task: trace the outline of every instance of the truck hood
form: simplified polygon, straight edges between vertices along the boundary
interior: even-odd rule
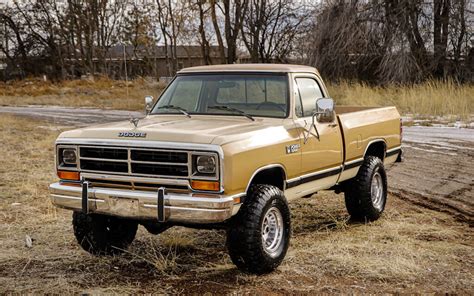
[[[274,127],[282,124],[282,119],[265,119],[257,118],[254,122],[244,117],[232,116],[221,116],[193,115],[190,119],[184,116],[166,115],[153,115],[139,120],[136,128],[130,121],[124,121],[93,126],[64,132],[60,136],[60,138],[114,139],[118,139],[126,141],[134,139],[153,141],[178,142],[204,144],[217,144],[221,145],[226,142],[233,141],[246,137],[250,134]],[[122,132],[129,133],[146,133],[146,137],[130,137],[118,136]]]

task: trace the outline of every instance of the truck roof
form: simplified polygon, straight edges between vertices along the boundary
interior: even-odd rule
[[[313,67],[301,65],[285,64],[266,64],[261,63],[257,64],[227,64],[204,66],[200,66],[185,68],[181,69],[178,74],[196,73],[219,72],[278,72],[282,73],[295,72],[318,73],[317,69]]]

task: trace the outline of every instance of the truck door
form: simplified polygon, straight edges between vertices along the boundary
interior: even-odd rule
[[[333,122],[318,123],[315,117],[313,126],[313,114],[316,108],[316,99],[327,97],[322,83],[317,76],[308,74],[304,75],[296,75],[293,77],[295,102],[295,123],[299,132],[301,141],[301,174],[299,179],[290,180],[287,188],[296,187],[294,194],[300,196],[307,195],[322,189],[326,189],[336,184],[339,175],[341,171],[341,165],[343,161],[343,145],[341,132],[335,115]]]

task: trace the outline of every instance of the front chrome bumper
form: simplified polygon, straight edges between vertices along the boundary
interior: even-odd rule
[[[163,204],[161,209],[159,208],[158,193],[149,191],[140,191],[106,188],[99,188],[91,187],[84,191],[82,187],[59,183],[54,183],[49,186],[52,203],[57,206],[63,208],[78,211],[83,211],[85,207],[89,213],[97,213],[116,216],[138,219],[158,219],[162,222],[169,221],[174,222],[197,223],[216,223],[225,221],[237,213],[240,207],[240,203],[236,203],[239,199],[240,195],[230,196],[213,194],[193,193],[187,194],[169,193],[164,190],[163,197]],[[163,217],[158,217],[160,210],[163,214]]]

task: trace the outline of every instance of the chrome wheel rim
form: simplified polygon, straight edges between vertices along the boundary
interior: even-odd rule
[[[283,218],[281,213],[279,209],[275,207],[271,207],[264,216],[261,228],[261,233],[263,249],[269,256],[273,257],[277,257],[281,251],[280,247],[282,243],[284,227],[283,224]]]
[[[382,210],[383,202],[384,189],[382,176],[381,176],[379,172],[376,172],[373,177],[372,179],[371,188],[371,197],[373,205],[376,209],[381,210]]]

